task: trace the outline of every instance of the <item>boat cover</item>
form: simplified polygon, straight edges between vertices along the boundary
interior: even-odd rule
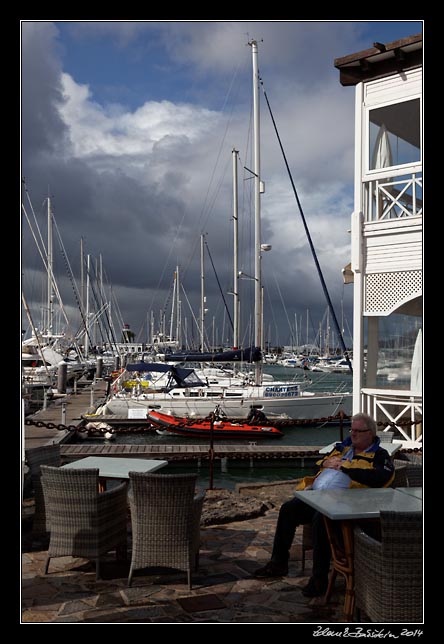
[[[141,361],[142,362],[127,364],[125,368],[128,372],[160,372],[165,373],[169,372],[176,383],[177,386],[182,387],[201,386],[203,387],[207,385],[200,380],[194,369],[181,367],[162,363],[148,363]]]
[[[244,349],[237,349],[229,351],[217,352],[185,352],[168,354],[168,360],[182,362],[257,362],[261,360],[262,356],[261,351],[259,347],[249,347]]]

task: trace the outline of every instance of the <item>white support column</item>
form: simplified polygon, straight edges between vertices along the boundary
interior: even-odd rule
[[[368,329],[367,352],[366,379],[365,384],[366,388],[376,388],[377,367],[379,347],[379,340],[378,336],[379,332],[379,316],[368,316]]]
[[[363,84],[359,82],[356,86],[355,97],[355,160],[354,183],[354,210],[351,223],[351,267],[354,273],[353,337],[353,413],[361,412],[361,390],[363,386],[364,364],[364,326],[363,322],[364,300],[364,272],[362,247],[363,243],[363,213],[364,209],[362,184],[363,146],[364,141],[363,122]]]

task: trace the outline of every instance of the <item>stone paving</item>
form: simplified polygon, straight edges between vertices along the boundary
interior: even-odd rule
[[[292,550],[288,577],[270,580],[256,580],[251,573],[269,560],[278,510],[278,497],[285,497],[286,489],[282,488],[277,496],[259,492],[256,496],[261,498],[259,516],[217,524],[202,526],[199,568],[193,575],[193,588],[189,592],[184,572],[160,572],[146,569],[135,573],[131,589],[127,587],[129,562],[116,561],[113,552],[103,558],[102,580],[96,582],[94,564],[84,559],[68,557],[52,559],[48,575],[42,574],[48,541],[32,541],[32,501],[25,502],[22,522],[22,623],[301,623],[318,625],[342,623],[342,610],[344,598],[344,584],[339,575],[331,601],[326,605],[323,598],[306,599],[300,590],[308,581],[311,566],[310,553],[306,555],[306,567],[303,575],[301,569],[301,534],[298,530]]]

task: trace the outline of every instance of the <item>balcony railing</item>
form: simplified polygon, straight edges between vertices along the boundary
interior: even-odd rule
[[[365,210],[364,214],[366,222],[370,222],[422,215],[423,210],[422,197],[422,177],[414,174],[405,179],[397,178],[381,180],[381,179],[364,182],[363,186],[364,192],[364,197],[363,201]]]
[[[403,439],[417,443],[422,443],[422,396],[415,392],[404,390],[397,390],[375,389],[363,388],[361,391],[361,407],[362,411],[368,413],[379,423],[385,423],[384,426],[379,426],[378,429],[383,430],[392,428],[401,435]]]

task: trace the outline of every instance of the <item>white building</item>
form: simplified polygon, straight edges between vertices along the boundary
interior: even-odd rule
[[[355,85],[355,160],[354,209],[351,226],[351,270],[353,274],[354,302],[354,342],[353,346],[354,394],[353,411],[367,411],[379,421],[395,422],[407,448],[422,445],[422,229],[423,219],[422,172],[422,33],[390,43],[374,43],[373,48],[336,59],[335,66],[340,72],[340,83],[345,86]]]

